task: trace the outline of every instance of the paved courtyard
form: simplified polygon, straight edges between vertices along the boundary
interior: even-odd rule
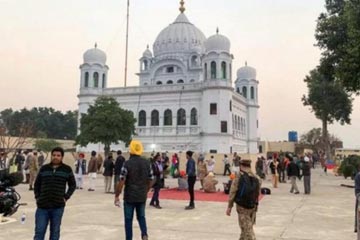
[[[354,217],[354,189],[340,187],[340,183],[353,184],[352,181],[339,177],[335,177],[331,172],[326,176],[318,169],[313,171],[312,192],[310,196],[302,194],[294,195],[289,193],[290,184],[280,184],[279,189],[272,190],[272,195],[264,197],[261,202],[257,218],[257,224],[255,229],[258,240],[354,240],[356,236],[353,231]],[[147,218],[149,239],[158,240],[223,240],[238,239],[240,231],[237,224],[237,216],[234,210],[231,217],[225,216],[226,203],[204,202],[196,202],[196,209],[192,211],[185,211],[184,207],[188,201],[162,200],[163,209],[147,208]],[[124,239],[124,230],[123,209],[114,207],[113,202],[114,194],[103,194],[103,178],[99,177],[97,181],[97,189],[94,193],[83,190],[76,191],[68,203],[63,220],[61,239],[68,240],[107,240]],[[26,184],[16,187],[23,198],[28,205],[20,208],[18,212],[13,216],[17,221],[0,226],[0,240],[19,240],[32,239],[33,234],[35,205],[32,192],[28,192]],[[134,240],[140,240],[138,224],[134,221]],[[25,225],[20,224],[21,213],[27,214]],[[176,182],[172,179],[167,179],[167,185],[176,186]],[[270,181],[265,181],[262,186],[270,186]],[[302,193],[303,188],[302,181],[298,185]],[[219,177],[220,183],[226,180],[222,177]]]

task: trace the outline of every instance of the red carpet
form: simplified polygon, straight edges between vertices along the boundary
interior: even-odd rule
[[[227,202],[229,197],[230,196],[226,194],[222,191],[214,193],[204,193],[203,191],[195,190],[195,200],[198,201],[220,202]],[[162,189],[160,192],[160,199],[177,200],[189,200],[189,195],[187,191],[178,191],[176,187],[171,189]],[[152,193],[149,193],[148,197],[150,198],[152,197]],[[263,195],[259,196],[260,200],[263,198]]]

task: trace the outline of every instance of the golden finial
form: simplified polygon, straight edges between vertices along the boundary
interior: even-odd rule
[[[181,5],[179,9],[181,13],[184,13],[185,9],[184,4],[185,4],[184,0],[182,0],[180,1],[180,5]]]

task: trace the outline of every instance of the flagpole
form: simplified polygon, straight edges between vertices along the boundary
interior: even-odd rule
[[[130,0],[127,0],[127,19],[126,36],[126,41],[125,58],[125,71],[124,76],[125,74],[124,79],[124,87],[128,86],[127,85],[127,73],[128,57],[128,42],[129,26],[129,14]]]

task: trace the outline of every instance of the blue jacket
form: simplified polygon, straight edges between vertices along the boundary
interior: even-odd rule
[[[360,172],[358,172],[355,177],[355,195],[359,194],[360,192]]]
[[[188,176],[189,177],[196,177],[196,169],[195,165],[196,165],[194,160],[191,158],[187,161],[186,166],[186,173]]]

